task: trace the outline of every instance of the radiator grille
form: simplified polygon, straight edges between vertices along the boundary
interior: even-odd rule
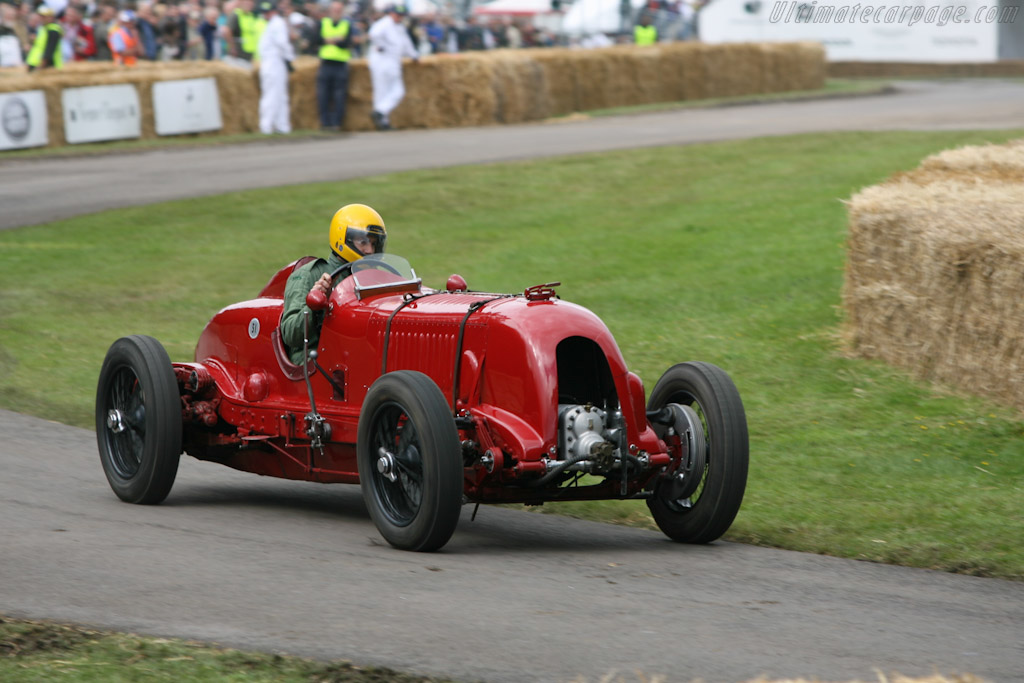
[[[413,325],[400,324],[396,322],[392,328],[388,356],[388,369],[412,369],[421,371],[443,384],[449,384],[454,370],[454,359],[458,335],[458,325],[454,323],[417,323]]]

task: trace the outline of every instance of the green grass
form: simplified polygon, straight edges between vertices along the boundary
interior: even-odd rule
[[[145,332],[163,341],[173,359],[189,359],[202,326],[221,306],[254,295],[276,269],[298,255],[325,253],[327,219],[340,203],[362,200],[380,210],[389,225],[389,250],[409,257],[428,285],[439,286],[456,270],[477,290],[518,291],[529,285],[560,279],[560,296],[589,307],[608,323],[630,365],[650,388],[668,365],[691,359],[719,364],[733,376],[745,401],[751,436],[751,467],[746,499],[728,538],[771,546],[982,575],[1024,579],[1023,424],[1018,413],[964,393],[925,385],[881,364],[845,358],[837,344],[847,215],[841,200],[940,149],[1022,136],[1023,131],[1004,132],[866,133],[824,134],[577,156],[545,161],[411,172],[345,182],[256,191],[111,212],[0,233],[0,406],[82,426],[91,426],[96,378],[107,346],[120,335]],[[642,524],[649,523],[642,502],[547,505],[544,510]]]
[[[113,683],[141,681],[148,683],[219,683],[272,681],[276,683],[426,683],[444,680],[401,673],[388,669],[354,666],[346,662],[325,663],[289,656],[241,651],[174,639],[145,638],[133,635],[110,633],[46,622],[16,620],[0,616],[0,679],[7,683],[42,683],[48,681],[67,683]]]

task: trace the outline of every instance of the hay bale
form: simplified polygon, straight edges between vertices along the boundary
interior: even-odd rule
[[[970,175],[976,178],[983,178],[999,182],[1021,182],[1024,171],[1024,140],[1016,140],[1002,145],[973,146],[944,151],[926,158],[920,166],[919,174],[940,172],[947,174]]]
[[[496,123],[497,99],[493,85],[494,71],[492,60],[482,53],[470,53],[459,58],[439,56],[421,59],[418,64],[409,64],[405,70],[406,97],[391,118],[399,128],[432,128],[486,125]]]
[[[763,88],[764,92],[777,92],[820,89],[824,87],[827,69],[822,45],[817,43],[772,44],[767,43],[759,46],[763,54],[763,63],[764,75]]]
[[[699,94],[692,92],[690,88],[691,82],[688,74],[696,70],[695,56],[698,43],[687,43],[674,43],[662,44],[663,48],[659,52],[659,62],[657,69],[660,82],[660,91],[667,101],[682,101],[699,98]]]
[[[575,98],[574,109],[558,113],[565,114],[575,111],[597,110],[639,104],[638,95],[647,85],[640,82],[642,76],[635,71],[635,60],[647,58],[655,48],[642,48],[631,50],[629,46],[619,47],[610,47],[598,50],[579,50],[568,54],[568,62],[573,78]]]
[[[1024,140],[1006,145],[969,148],[940,153],[925,160],[918,169],[857,193],[849,202],[850,232],[843,300],[846,314],[843,336],[848,351],[857,356],[882,359],[927,380],[953,385],[1024,408],[1024,269]]]
[[[319,59],[308,56],[302,56],[293,61],[294,70],[289,79],[289,94],[290,118],[293,129],[318,129],[320,125],[316,92],[316,76],[318,69]],[[257,97],[258,95],[258,74],[257,76]],[[258,116],[258,100],[256,107]]]
[[[544,75],[545,90],[538,93],[547,103],[548,116],[556,116],[582,110],[579,89],[579,77],[575,66],[578,59],[568,50],[543,50],[533,58],[538,60],[542,67]]]
[[[531,58],[527,52],[522,50],[501,50],[492,52],[492,81],[491,86],[495,94],[495,122],[503,124],[517,123],[542,119],[550,116],[550,108],[548,102],[542,98],[537,97],[537,93],[545,91],[547,87],[544,70],[539,61]]]
[[[711,98],[730,97],[764,92],[763,54],[757,45],[744,43],[735,44],[709,45],[703,57],[704,75],[707,85],[705,96]]]
[[[633,87],[623,89],[623,93],[628,93],[629,104],[646,104],[671,101],[673,100],[665,90],[662,78],[663,57],[667,54],[666,50],[656,45],[635,51],[631,54],[624,54],[620,50],[611,65],[617,76]]]
[[[684,100],[696,100],[708,98],[709,86],[704,60],[702,54],[705,48],[702,44],[694,43],[686,43],[675,48],[672,52],[674,68],[673,72],[679,75],[681,81],[679,85],[684,94]]]

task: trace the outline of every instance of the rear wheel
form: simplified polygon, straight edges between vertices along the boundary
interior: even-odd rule
[[[715,365],[699,362],[677,364],[666,371],[652,390],[648,403],[648,411],[658,410],[672,403],[691,408],[687,415],[695,415],[698,421],[695,431],[703,433],[703,461],[698,457],[702,471],[692,473],[695,480],[685,488],[685,497],[677,496],[680,490],[670,478],[660,480],[647,502],[655,521],[661,530],[673,540],[692,543],[707,543],[719,538],[730,526],[740,507],[745,489],[749,456],[747,425],[743,405],[735,385],[726,373]],[[693,443],[700,444],[699,437]]]
[[[397,548],[416,551],[434,551],[443,546],[454,532],[460,515],[463,473],[458,433],[446,399],[435,383],[426,374],[410,371],[396,371],[380,377],[370,388],[363,405],[358,427],[357,446],[357,463],[364,500],[375,525],[387,541]]]
[[[175,479],[182,447],[181,401],[171,361],[161,344],[152,337],[137,335],[118,339],[108,350],[101,369],[97,390],[96,407],[96,430],[99,453],[105,474],[113,491],[124,501],[141,504],[161,503],[169,493]]]

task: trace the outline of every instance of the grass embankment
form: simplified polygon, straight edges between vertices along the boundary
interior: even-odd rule
[[[581,156],[546,161],[424,171],[347,182],[257,191],[101,214],[0,233],[0,406],[80,426],[91,426],[96,377],[107,346],[120,335],[145,332],[163,341],[173,359],[189,359],[202,326],[222,305],[253,296],[277,268],[299,255],[325,253],[327,219],[340,203],[363,200],[381,210],[390,228],[389,250],[408,256],[428,285],[441,286],[452,271],[460,271],[475,290],[518,291],[529,285],[560,279],[560,296],[589,307],[607,321],[629,363],[650,388],[667,366],[686,360],[707,360],[723,367],[734,377],[746,404],[751,436],[751,470],[745,502],[728,539],[869,560],[1020,579],[1024,576],[1024,523],[1020,502],[1024,488],[1023,425],[1018,414],[990,403],[918,383],[881,364],[843,358],[837,343],[846,222],[842,199],[943,148],[1020,137],[1020,132],[853,133],[804,136]],[[546,506],[545,510],[649,525],[643,504],[609,502]]]
[[[60,681],[64,683],[109,683],[123,681],[217,683],[273,681],[279,683],[432,683],[446,680],[401,673],[388,669],[354,666],[345,662],[328,663],[272,654],[245,652],[175,639],[145,638],[133,635],[110,633],[46,622],[15,620],[0,615],[0,679],[7,683],[39,683],[43,681]]]

